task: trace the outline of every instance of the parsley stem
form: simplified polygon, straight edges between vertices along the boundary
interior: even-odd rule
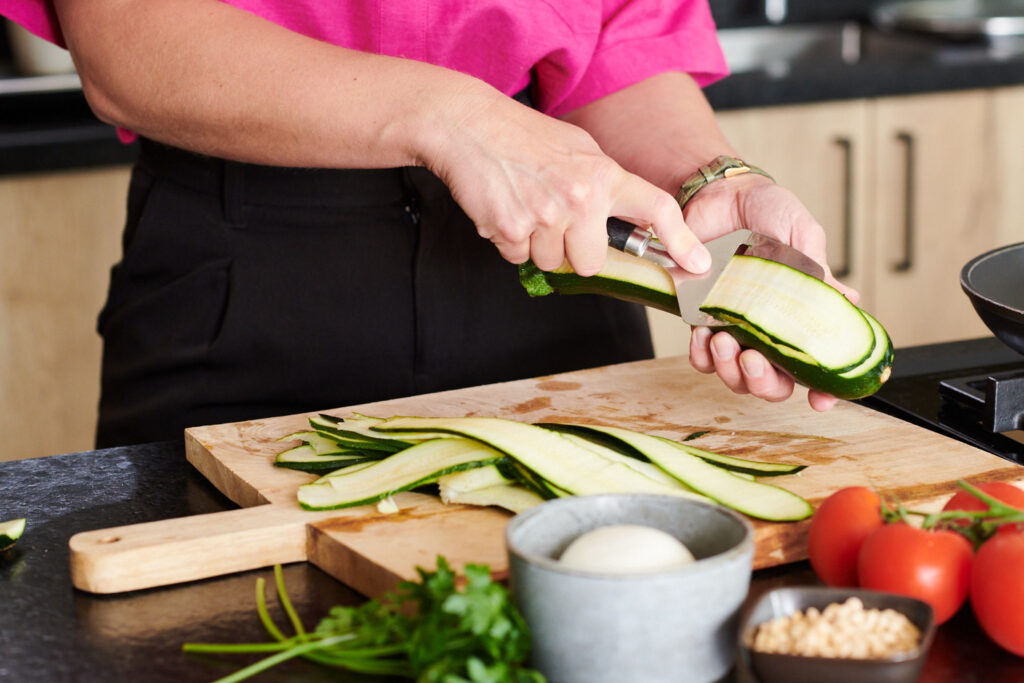
[[[319,649],[341,643],[351,638],[351,633],[305,642],[261,660],[230,675],[217,680],[213,683],[237,683],[289,659],[307,654]]]
[[[267,631],[275,640],[283,642],[288,640],[284,635],[277,627],[270,616],[267,608],[265,592],[265,580],[261,577],[257,579],[256,596],[257,610],[259,617],[264,627]]]
[[[225,654],[271,652],[282,651],[293,645],[287,642],[276,642],[274,643],[252,643],[230,644],[196,643],[185,643],[182,647],[182,652],[206,654]]]
[[[283,577],[283,571],[281,565],[274,565],[274,571],[275,579],[278,592],[278,598],[296,633],[300,638],[305,639],[306,633],[302,623],[292,604],[285,588]]]

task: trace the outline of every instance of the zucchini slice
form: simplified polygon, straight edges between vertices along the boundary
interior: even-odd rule
[[[441,490],[460,493],[496,486],[514,485],[516,480],[506,477],[499,465],[490,465],[483,467],[444,475],[438,479],[438,485]]]
[[[477,417],[459,418],[399,417],[388,419],[373,429],[388,432],[412,432],[433,431],[455,434],[479,441],[510,456],[554,486],[575,495],[607,493],[655,493],[688,497],[706,501],[706,497],[655,481],[621,463],[611,461],[566,439],[560,434],[537,426],[506,419]]]
[[[543,502],[543,498],[523,487],[511,485],[497,485],[468,491],[450,491],[440,486],[440,495],[443,502],[447,504],[462,504],[480,506],[491,506],[500,507],[515,513],[521,512]]]
[[[753,256],[738,255],[732,257],[700,308],[716,318],[729,322],[739,323],[759,333],[778,346],[787,347],[806,362],[814,362],[826,369],[843,372],[859,366],[874,350],[875,334],[861,311],[837,290],[821,281],[783,264]]]
[[[876,392],[890,376],[893,360],[892,342],[881,325],[830,286],[784,265],[755,257],[735,256],[724,272],[734,271],[724,283],[721,279],[703,304],[707,311],[731,325],[721,328],[737,339],[741,345],[761,351],[770,361],[805,386],[845,399],[863,398]],[[520,280],[530,295],[595,293],[640,303],[676,314],[679,310],[671,278],[661,266],[647,260],[629,256],[609,247],[606,265],[598,275],[587,278],[577,275],[566,265],[555,271],[545,273],[529,262],[520,265]]]
[[[325,473],[363,463],[379,461],[379,457],[368,457],[362,454],[346,452],[322,455],[316,452],[314,448],[306,444],[277,453],[274,464],[279,467],[317,473]]]
[[[329,438],[318,432],[314,431],[306,431],[289,434],[278,439],[278,441],[292,441],[297,440],[308,446],[318,455],[335,455],[350,452],[351,448],[347,446],[343,446],[333,439]]]
[[[726,506],[755,518],[772,521],[794,521],[808,518],[813,512],[813,507],[803,498],[787,490],[741,477],[691,454],[680,448],[678,443],[665,438],[614,427],[595,427],[595,429],[616,438],[645,455],[660,468],[694,490]]]
[[[566,294],[600,294],[641,304],[678,315],[679,309],[672,278],[664,269],[649,261],[634,257],[609,247],[605,265],[599,273],[585,278],[576,274],[566,262],[556,270],[542,271],[529,260],[519,266],[520,281],[531,297],[541,296],[556,292]]]
[[[639,459],[623,453],[617,450],[593,441],[585,437],[568,432],[563,434],[564,437],[584,448],[588,449],[609,460],[621,463],[649,478],[674,488],[688,488],[678,480],[650,462],[647,458]]]
[[[435,439],[411,446],[382,460],[354,468],[338,470],[325,475],[311,483],[300,486],[298,490],[298,501],[303,508],[311,510],[338,509],[379,502],[397,493],[435,482],[443,475],[458,471],[495,464],[503,459],[503,454],[478,442],[467,439]]]
[[[21,537],[26,527],[26,517],[12,520],[0,522],[0,551],[6,550],[14,545]]]
[[[677,441],[671,441],[674,445],[688,453],[732,472],[759,477],[794,474],[804,469],[807,465],[801,465],[754,460],[725,455],[705,450]],[[603,431],[601,426],[563,423],[538,423],[542,427],[577,435],[600,444],[612,451],[619,452],[635,460],[649,462],[649,458],[643,453],[627,445],[622,440]]]

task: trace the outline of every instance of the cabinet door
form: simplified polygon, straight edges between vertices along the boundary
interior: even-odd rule
[[[999,186],[996,196],[997,210],[997,246],[1012,244],[1024,241],[1024,191],[1020,191],[1024,183],[1024,86],[997,89],[992,92],[995,113],[991,136],[994,142],[993,165],[989,173],[991,180]]]
[[[825,229],[829,267],[847,284],[861,292],[863,305],[870,308],[872,295],[869,270],[866,260],[870,247],[870,235],[865,208],[870,205],[868,175],[871,146],[867,137],[868,101],[849,101],[730,111],[718,115],[723,132],[744,159],[770,172],[778,183],[794,192]]]
[[[119,256],[129,170],[120,168],[0,178],[0,393],[0,430],[5,436],[0,461],[85,450],[93,447],[98,402],[101,344],[96,329],[96,317],[105,298],[110,267]]]
[[[887,328],[898,347],[988,335],[959,286],[959,272],[968,259],[997,245],[1001,241],[998,203],[1000,180],[993,176],[992,162],[998,136],[995,127],[993,100],[989,91],[964,92],[888,98],[877,101],[875,110],[876,170],[875,214],[876,248],[873,260],[876,286],[876,316]]]

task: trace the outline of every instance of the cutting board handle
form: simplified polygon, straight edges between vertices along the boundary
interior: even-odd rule
[[[78,533],[69,540],[71,577],[74,587],[93,593],[116,593],[179,583],[280,564],[303,561],[307,558],[307,525],[338,513],[304,511],[296,504],[276,503],[227,511]]]

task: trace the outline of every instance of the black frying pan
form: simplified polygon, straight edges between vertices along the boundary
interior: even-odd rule
[[[1024,242],[1002,247],[975,257],[964,266],[960,275],[961,285],[981,319],[998,338],[1019,353],[1024,354]]]

